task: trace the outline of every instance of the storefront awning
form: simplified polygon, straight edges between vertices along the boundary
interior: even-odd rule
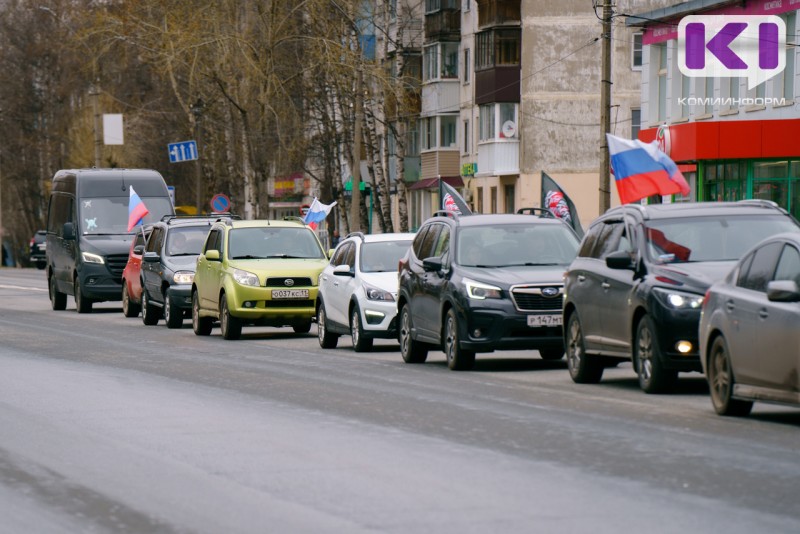
[[[440,177],[431,178],[423,179],[410,185],[409,190],[429,189],[430,188],[438,187]],[[446,183],[454,187],[464,187],[464,182],[460,176],[444,176],[440,178]]]

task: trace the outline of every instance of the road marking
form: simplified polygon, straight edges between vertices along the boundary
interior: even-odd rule
[[[45,289],[33,287],[23,286],[8,285],[0,284],[0,289],[20,289],[24,290],[37,291],[46,292],[49,290]]]

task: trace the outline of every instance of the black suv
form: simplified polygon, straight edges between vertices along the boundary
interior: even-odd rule
[[[46,253],[46,238],[47,232],[44,230],[40,230],[30,239],[29,250],[29,260],[32,265],[36,265],[38,269],[42,270],[47,266]]]
[[[738,202],[717,202],[639,205],[631,204],[612,209],[592,223],[582,241],[578,256],[569,268],[565,281],[564,330],[568,369],[573,380],[578,383],[595,383],[600,381],[605,366],[618,364],[621,360],[632,360],[642,390],[648,393],[668,392],[673,388],[679,372],[701,371],[698,349],[698,329],[704,293],[712,283],[722,278],[748,249],[766,237],[781,232],[799,232],[800,226],[794,218],[774,203],[760,200],[746,200]]]
[[[146,245],[141,265],[142,293],[142,320],[145,325],[156,325],[163,315],[168,328],[181,328],[183,319],[191,314],[191,290],[196,269],[196,264],[211,225],[222,218],[220,215],[205,216],[174,216],[168,215],[152,225],[151,233]]]
[[[402,357],[406,363],[423,363],[431,347],[441,348],[445,353],[449,369],[456,370],[473,368],[476,353],[500,350],[537,349],[543,359],[560,359],[564,353],[561,318],[564,270],[576,255],[579,241],[574,232],[566,223],[543,212],[539,215],[530,214],[476,215],[459,216],[449,212],[438,212],[423,224],[399,267],[398,332]]]

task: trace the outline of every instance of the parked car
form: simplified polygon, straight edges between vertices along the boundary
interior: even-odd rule
[[[125,317],[137,317],[141,310],[141,297],[142,293],[141,276],[141,271],[142,257],[146,243],[152,229],[152,225],[140,225],[135,230],[134,238],[131,243],[128,259],[122,274],[122,310]]]
[[[411,247],[399,265],[398,326],[402,357],[406,363],[423,363],[430,348],[440,348],[445,352],[448,367],[454,371],[473,368],[476,353],[503,350],[536,349],[544,360],[560,359],[564,353],[561,320],[564,270],[575,256],[579,241],[571,226],[539,209],[538,214],[467,215],[462,217],[446,211],[438,212],[421,226]]]
[[[330,262],[320,274],[317,302],[317,327],[320,346],[324,348],[336,348],[340,334],[350,334],[354,351],[370,351],[374,338],[397,338],[396,301],[398,285],[398,263],[411,245],[414,233],[394,233],[367,235],[358,232],[349,235],[338,245]]]
[[[195,216],[184,217],[167,215],[152,226],[152,234],[145,249],[141,271],[142,289],[142,320],[145,325],[156,325],[163,316],[168,328],[178,328],[182,326],[184,317],[191,315],[191,290],[197,262],[210,227],[215,221],[233,217],[229,215]]]
[[[755,400],[800,405],[800,328],[800,233],[778,235],[763,241],[743,257],[723,280],[714,284],[706,293],[703,303],[699,330],[700,340],[700,360],[709,384],[713,408],[720,415],[743,416],[749,414]]]
[[[231,340],[240,338],[243,325],[275,326],[290,326],[298,333],[309,333],[315,314],[319,275],[327,263],[328,259],[315,233],[299,219],[291,220],[262,220],[240,221],[227,219],[214,224],[211,228],[198,260],[192,291],[192,317],[194,333],[198,335],[209,335],[215,321],[219,321],[223,338]]]
[[[46,237],[47,233],[46,230],[38,230],[31,239],[29,245],[29,260],[31,264],[35,265],[38,269],[42,270],[47,266],[46,253]]]
[[[612,209],[591,224],[581,244],[578,256],[568,269],[565,285],[564,319],[568,370],[576,383],[595,383],[601,380],[605,366],[631,359],[642,390],[648,393],[668,392],[672,389],[680,372],[701,371],[698,337],[698,327],[704,293],[712,283],[722,278],[748,249],[768,236],[783,232],[800,232],[800,226],[786,211],[769,201],[749,200],[737,202],[718,202],[641,205],[626,205]]]

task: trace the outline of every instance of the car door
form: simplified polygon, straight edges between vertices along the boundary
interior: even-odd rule
[[[150,229],[144,230],[142,226],[137,227],[136,235],[132,244],[129,260],[130,266],[128,276],[130,276],[129,284],[131,288],[131,293],[137,300],[141,298],[141,268],[143,251],[146,246],[148,237],[150,233]],[[142,247],[142,254],[138,254],[134,252],[137,247]]]
[[[326,302],[326,312],[330,321],[334,322],[340,325],[348,325],[348,313],[349,297],[348,288],[351,288],[354,280],[353,276],[338,274],[331,276],[328,282],[327,293],[329,296]],[[337,254],[338,265],[345,265],[349,266],[349,272],[354,273],[356,250],[355,244],[352,240],[343,244]]]
[[[444,293],[449,282],[450,268],[450,227],[446,224],[437,224],[440,228],[429,257],[439,258],[442,262],[442,269],[438,271],[424,271],[421,290],[420,309],[420,315],[422,322],[419,326],[423,328],[427,335],[440,339],[442,323],[441,312]]]
[[[319,296],[324,301],[326,308],[326,316],[329,321],[332,321],[331,312],[336,305],[333,290],[336,277],[333,273],[334,268],[342,264],[346,255],[346,243],[337,247],[333,254],[329,263],[320,274],[319,281]]]
[[[633,258],[632,244],[627,235],[629,232],[622,220],[609,222],[610,228],[605,244],[599,252],[601,257],[601,285],[602,295],[599,304],[600,325],[602,329],[601,340],[602,345],[606,351],[618,352],[630,355],[632,338],[630,300],[634,283],[634,269],[613,269],[608,267],[605,262],[607,256],[614,253],[625,252]]]
[[[435,329],[429,324],[424,323],[431,313],[425,308],[430,305],[429,298],[432,273],[424,270],[423,265],[423,259],[431,257],[443,225],[439,223],[429,224],[423,239],[419,244],[419,248],[414,250],[409,266],[410,276],[413,281],[410,285],[409,303],[411,308],[412,321],[418,335],[422,335],[430,339],[435,339]]]
[[[722,304],[734,318],[732,329],[734,333],[728,337],[728,346],[735,379],[741,383],[765,385],[765,358],[771,358],[766,354],[772,350],[779,350],[775,340],[768,339],[761,331],[770,329],[770,304],[766,295],[767,283],[772,280],[776,270],[777,263],[783,247],[782,243],[772,241],[758,248],[754,253],[750,267],[742,279],[738,291],[728,296]]]
[[[195,276],[195,282],[197,289],[200,306],[206,309],[217,309],[218,306],[217,297],[219,293],[219,279],[223,257],[221,253],[223,231],[219,228],[213,228],[209,233],[203,252],[202,260],[199,261]],[[210,250],[215,250],[220,253],[220,261],[208,260],[205,256]]]
[[[148,298],[158,301],[162,300],[159,295],[161,282],[160,272],[160,262],[154,261],[144,261],[144,254],[143,257],[140,269],[143,284],[143,291],[147,291]],[[147,242],[144,253],[146,255],[149,253],[161,254],[162,246],[164,235],[164,230],[160,227],[155,227],[152,231],[150,237]]]

